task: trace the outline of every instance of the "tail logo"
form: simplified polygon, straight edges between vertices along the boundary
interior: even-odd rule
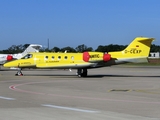
[[[130,49],[132,50],[127,50],[123,51],[127,54],[127,53],[134,54],[139,54],[143,51],[141,50],[139,50],[135,48]]]

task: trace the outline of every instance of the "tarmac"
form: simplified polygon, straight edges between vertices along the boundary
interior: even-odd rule
[[[27,69],[23,71],[24,76],[15,76],[16,70],[10,70],[1,68],[0,73],[0,120],[67,120],[160,120],[160,67],[140,66],[111,66],[113,67],[108,67],[93,69],[88,69],[88,77],[83,78],[78,78],[76,75],[76,70],[68,71],[70,70],[34,69]]]

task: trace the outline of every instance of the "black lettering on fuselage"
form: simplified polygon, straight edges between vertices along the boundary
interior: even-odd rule
[[[90,55],[90,58],[99,58],[99,54],[93,54],[95,55]]]
[[[51,63],[60,62],[56,60],[57,61],[46,61],[46,63]]]
[[[135,54],[139,54],[143,51],[142,50],[132,49],[130,50],[125,50],[125,53]]]
[[[28,62],[24,62],[20,64],[26,64],[30,65],[32,63]]]

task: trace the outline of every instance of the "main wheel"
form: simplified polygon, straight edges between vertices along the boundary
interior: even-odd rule
[[[88,73],[87,69],[83,69],[82,77],[87,77]]]

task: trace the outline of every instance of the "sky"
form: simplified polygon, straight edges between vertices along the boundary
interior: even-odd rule
[[[94,49],[95,49],[100,45],[107,45],[112,44],[127,45],[136,37],[140,36],[149,37],[154,37],[156,40],[152,43],[160,46],[160,0],[0,0],[0,50],[7,49],[13,45],[36,44],[40,44],[47,48],[48,44],[49,39],[49,48],[57,47],[61,48],[69,46],[75,48],[79,45],[83,44]]]

